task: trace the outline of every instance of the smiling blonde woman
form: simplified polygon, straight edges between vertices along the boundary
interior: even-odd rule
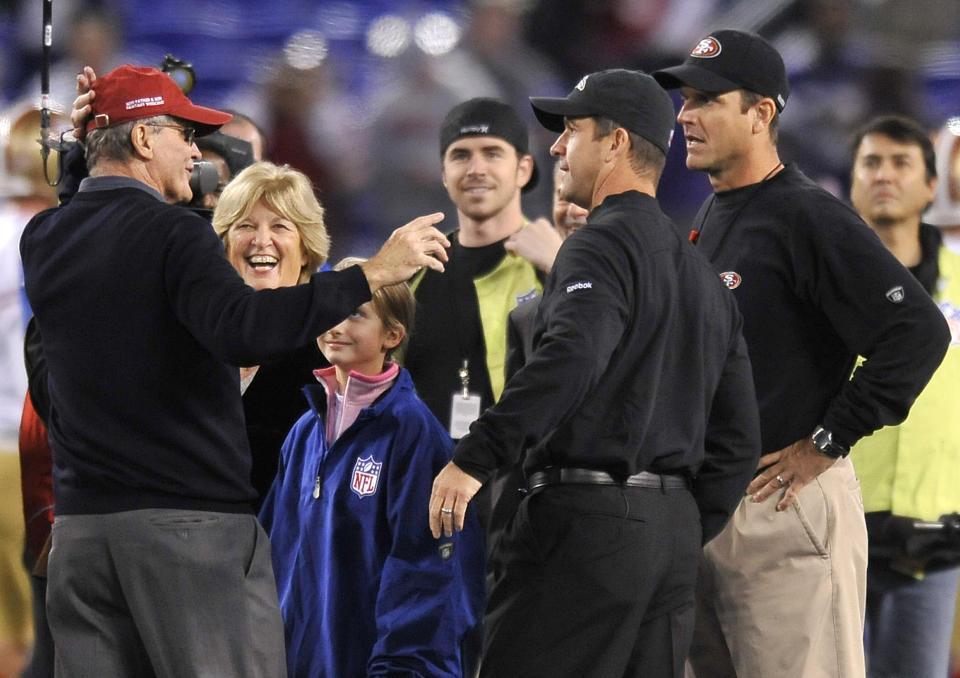
[[[316,197],[310,181],[303,173],[286,165],[279,166],[269,162],[258,162],[241,171],[223,190],[212,219],[214,229],[224,243],[227,258],[248,285],[258,290],[292,286],[305,282],[326,261],[330,242],[324,222],[324,209]],[[301,392],[301,386],[315,381],[313,370],[327,364],[314,341],[300,349],[268,364],[241,368],[241,392],[253,462],[251,480],[258,493],[258,509],[275,475],[281,446],[288,431],[308,406]]]
[[[330,242],[324,222],[324,209],[316,197],[310,181],[303,173],[286,165],[279,166],[269,162],[258,162],[244,169],[225,187],[213,216],[213,227],[224,243],[227,257],[248,284],[256,289],[274,288],[302,283],[326,261]]]

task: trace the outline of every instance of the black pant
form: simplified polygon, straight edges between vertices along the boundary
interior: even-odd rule
[[[557,485],[538,489],[524,500],[502,538],[495,561],[494,583],[485,614],[485,637],[480,676],[484,678],[548,677],[605,678],[633,677],[680,678],[692,634],[694,618],[694,590],[701,549],[699,515],[692,495],[685,489],[669,490],[590,485]]]

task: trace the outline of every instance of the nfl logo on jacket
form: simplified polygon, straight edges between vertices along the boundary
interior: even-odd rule
[[[352,476],[351,485],[352,491],[361,497],[372,495],[376,492],[382,464],[381,462],[376,462],[371,455],[364,458],[358,458],[355,464]]]

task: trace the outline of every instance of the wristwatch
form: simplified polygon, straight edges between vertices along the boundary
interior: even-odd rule
[[[835,459],[846,457],[849,453],[849,449],[838,443],[833,441],[833,436],[832,432],[826,429],[822,425],[818,425],[814,430],[811,437],[814,446],[822,453]]]

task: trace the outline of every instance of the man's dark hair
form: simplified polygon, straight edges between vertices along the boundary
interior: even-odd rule
[[[874,118],[863,125],[855,132],[850,146],[851,158],[855,158],[864,137],[870,134],[877,134],[885,136],[898,143],[919,146],[921,150],[926,170],[927,183],[937,177],[935,150],[931,139],[927,131],[913,119],[897,115],[885,115]]]
[[[770,97],[745,89],[741,89],[742,100],[741,109],[741,113],[745,113],[753,106],[760,102],[762,99]],[[775,104],[774,114],[771,119],[768,127],[771,139],[775,146],[778,140],[779,111]]]
[[[628,135],[631,145],[629,160],[630,166],[635,173],[652,175],[655,184],[658,182],[664,168],[666,160],[666,156],[662,150],[648,140],[624,127]],[[611,119],[600,116],[594,116],[595,126],[594,139],[600,139],[612,133],[618,128],[623,126]]]

